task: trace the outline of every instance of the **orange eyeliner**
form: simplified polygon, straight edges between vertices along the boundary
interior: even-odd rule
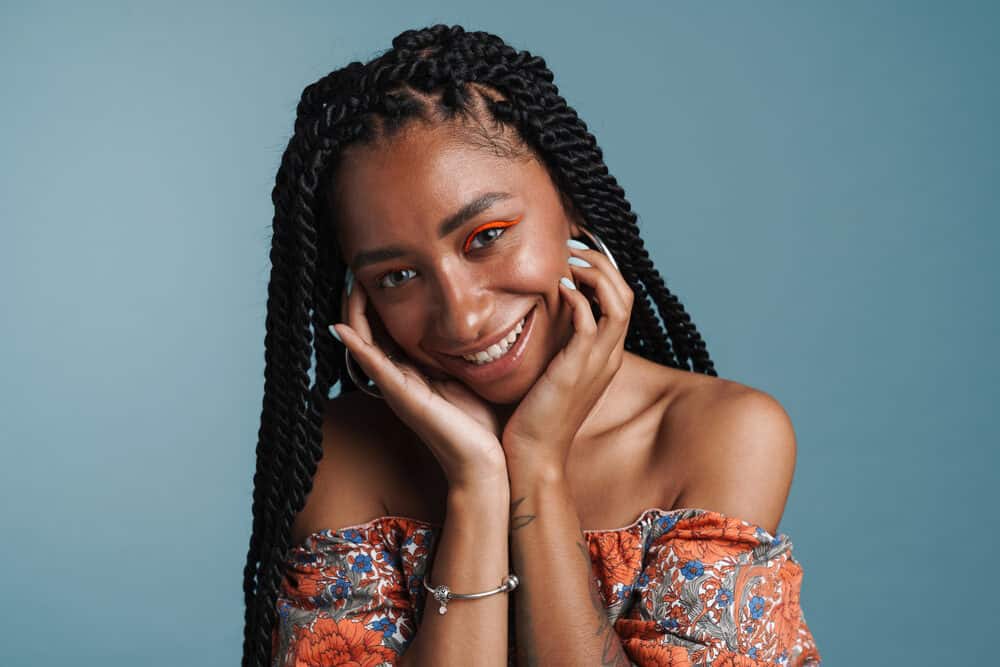
[[[519,216],[512,221],[493,221],[476,228],[467,238],[463,248],[468,253],[469,246],[474,238],[483,231],[493,228],[503,228],[512,226],[518,224],[521,220],[523,216]]]

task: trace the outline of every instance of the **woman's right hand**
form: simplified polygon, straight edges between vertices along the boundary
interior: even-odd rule
[[[395,413],[422,441],[437,459],[451,487],[474,488],[485,482],[502,481],[507,484],[506,460],[499,439],[501,427],[490,405],[456,379],[438,380],[425,377],[415,365],[398,352],[390,358],[376,340],[365,312],[367,296],[363,286],[355,280],[351,292],[343,301],[342,314],[347,322],[332,325],[362,370],[379,387],[384,399]]]

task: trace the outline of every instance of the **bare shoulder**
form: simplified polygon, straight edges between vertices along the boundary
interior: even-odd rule
[[[388,514],[384,495],[393,466],[397,464],[390,449],[394,432],[402,426],[384,403],[361,392],[353,392],[330,399],[325,407],[322,430],[323,455],[317,466],[312,489],[303,508],[294,521],[292,531],[292,544],[298,544],[313,532],[358,524]]]
[[[768,393],[731,380],[701,374],[679,387],[664,414],[660,438],[670,449],[670,455],[684,461],[684,477],[675,507],[707,509],[751,522],[775,535],[784,510],[794,473],[797,446],[792,422],[782,405]]]

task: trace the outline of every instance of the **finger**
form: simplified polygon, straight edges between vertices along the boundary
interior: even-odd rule
[[[365,340],[358,331],[346,324],[339,323],[330,326],[335,329],[352,356],[365,374],[386,394],[395,394],[411,380],[422,378],[422,374],[410,364],[400,359],[391,358],[378,346]]]
[[[628,332],[628,327],[634,300],[634,292],[622,275],[604,254],[593,249],[579,250],[571,247],[571,258],[583,259],[593,266],[607,282],[595,282],[589,285],[594,288],[602,313],[598,323],[600,340],[597,344],[605,348],[610,347],[612,356],[619,352],[618,347],[623,345]],[[585,282],[588,274],[594,269],[587,269],[573,274]],[[609,289],[616,294],[617,298],[608,297]]]
[[[578,351],[583,354],[593,345],[593,339],[597,332],[597,326],[588,300],[577,288],[567,286],[561,279],[559,286],[560,292],[570,305],[572,309],[572,321],[574,329],[574,335],[563,350],[568,355],[575,355]]]
[[[574,279],[578,284],[586,284],[593,289],[601,311],[601,317],[597,324],[600,336],[610,331],[616,339],[622,328],[627,328],[630,311],[616,285],[603,267],[599,266],[593,266],[585,267],[574,264],[568,264]],[[605,262],[606,267],[610,267],[610,262]]]
[[[583,259],[601,270],[609,279],[625,305],[630,312],[634,296],[633,290],[620,272],[602,252],[592,249],[577,249],[569,246],[570,255]]]
[[[367,301],[367,295],[363,287],[355,281],[350,294],[347,300],[347,311],[345,320],[359,335],[365,342],[372,344],[374,341],[372,330],[365,313]]]

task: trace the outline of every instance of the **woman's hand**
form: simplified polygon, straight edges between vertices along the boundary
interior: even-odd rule
[[[602,252],[590,249],[578,249],[570,243],[570,262],[582,260],[591,266],[568,265],[575,284],[588,286],[593,289],[601,312],[600,321],[595,321],[590,302],[582,292],[560,282],[559,290],[573,311],[573,334],[567,345],[556,354],[546,370],[525,396],[504,427],[501,438],[509,470],[515,468],[563,474],[573,438],[622,364],[625,340],[634,296],[630,286]]]
[[[376,383],[384,398],[396,415],[413,430],[438,460],[451,486],[471,487],[486,481],[507,480],[506,462],[499,440],[500,426],[490,406],[458,381],[429,379],[399,351],[390,358],[384,350],[389,344],[377,342],[365,312],[367,296],[363,286],[354,281],[353,289],[345,298],[342,316],[348,322],[331,325],[366,375]]]

